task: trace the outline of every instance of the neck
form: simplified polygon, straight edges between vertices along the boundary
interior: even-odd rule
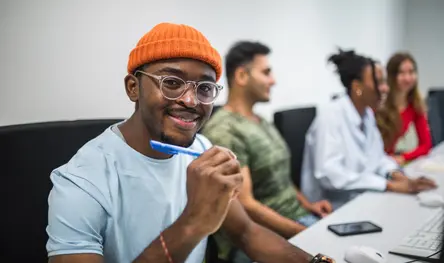
[[[395,95],[395,104],[398,108],[399,109],[403,109],[407,107],[408,103],[408,92],[397,92]]]
[[[119,126],[121,132],[124,137],[127,144],[132,148],[138,152],[142,154],[151,158],[158,159],[166,159],[171,157],[172,155],[165,154],[152,149],[150,145],[150,141],[152,138],[143,122],[142,117],[139,111],[136,111],[128,120]]]
[[[255,118],[255,114],[253,112],[253,107],[255,103],[253,100],[249,99],[245,95],[238,91],[235,91],[239,89],[236,89],[232,88],[232,90],[230,90],[227,102],[225,108],[231,111],[248,118]]]
[[[358,112],[361,117],[365,117],[364,116],[367,106],[365,104],[361,103],[360,99],[353,97],[351,97],[352,102]]]

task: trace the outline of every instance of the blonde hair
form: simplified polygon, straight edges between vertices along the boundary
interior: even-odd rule
[[[397,78],[401,64],[407,60],[413,64],[415,72],[417,72],[417,64],[412,55],[408,53],[399,52],[393,55],[389,60],[387,67],[387,81],[390,88],[387,98],[383,106],[377,110],[376,115],[377,124],[384,142],[385,150],[394,144],[397,137],[401,131],[402,123],[398,108],[398,107],[395,103],[395,97],[398,92],[397,83]],[[413,107],[418,114],[425,114],[427,110],[423,99],[420,93],[417,83],[414,86],[409,92],[407,96],[408,104],[413,106]]]

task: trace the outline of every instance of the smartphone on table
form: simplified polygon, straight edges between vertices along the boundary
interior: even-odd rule
[[[354,222],[338,224],[328,225],[328,229],[334,233],[339,236],[346,236],[364,234],[380,232],[382,232],[382,228],[379,226],[369,221],[362,221],[358,222]]]

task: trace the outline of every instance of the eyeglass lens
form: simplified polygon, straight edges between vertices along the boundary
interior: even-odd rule
[[[164,78],[161,84],[162,91],[165,96],[170,99],[176,99],[182,96],[188,86],[188,84],[183,80],[179,78],[171,76]],[[214,101],[218,94],[218,89],[216,84],[211,82],[199,82],[196,91],[197,99],[202,103],[210,103]]]

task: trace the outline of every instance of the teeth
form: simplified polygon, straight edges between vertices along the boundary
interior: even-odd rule
[[[188,123],[196,121],[199,118],[192,116],[181,116],[178,114],[169,114],[170,116],[175,118],[178,119],[179,119],[185,122],[189,122]]]
[[[193,122],[196,120],[194,119],[188,119],[178,116],[171,116],[173,117],[181,120],[185,122]]]
[[[193,122],[194,120],[187,119],[181,118],[179,116],[179,119],[183,120],[181,121],[189,122]]]

